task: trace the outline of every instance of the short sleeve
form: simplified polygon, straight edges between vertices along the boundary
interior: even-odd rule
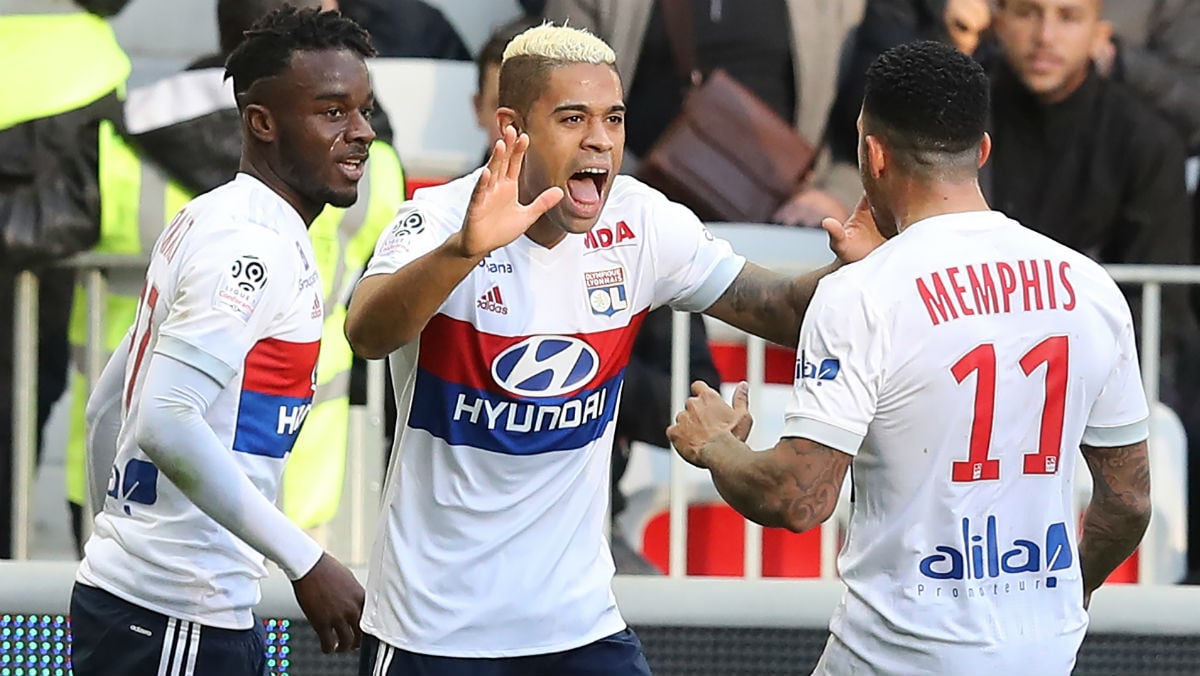
[[[444,242],[449,234],[444,224],[445,219],[436,208],[419,200],[406,202],[391,223],[380,235],[364,276],[393,273],[418,258],[433,250]]]
[[[745,259],[735,254],[728,242],[714,236],[690,209],[678,204],[668,202],[652,211],[654,221],[646,225],[654,230],[656,239],[655,262],[657,274],[654,305],[669,305],[678,310],[692,312],[704,311],[719,299],[745,266]]]
[[[1148,439],[1148,407],[1142,383],[1131,319],[1123,328],[1118,345],[1118,357],[1099,396],[1090,410],[1082,439],[1084,445],[1096,447],[1113,447],[1129,445]]]
[[[856,455],[876,412],[882,380],[886,338],[886,328],[869,306],[861,290],[839,275],[833,275],[820,283],[803,321],[797,351],[792,401],[785,411],[783,436],[808,439],[850,455]]]
[[[279,316],[290,307],[298,288],[296,273],[298,259],[297,250],[268,229],[247,226],[228,236],[188,251],[180,262],[179,277],[175,284],[174,297],[168,300],[168,313],[160,326],[154,351],[193,366],[223,385],[231,381],[241,368],[250,349],[267,334]]]

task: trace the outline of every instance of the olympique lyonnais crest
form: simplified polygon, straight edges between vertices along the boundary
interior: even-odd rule
[[[587,288],[589,305],[593,314],[609,316],[628,308],[627,294],[625,284],[625,273],[622,267],[584,273],[584,280]]]

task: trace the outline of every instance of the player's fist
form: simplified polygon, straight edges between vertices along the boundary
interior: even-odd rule
[[[364,603],[364,590],[351,571],[326,552],[308,573],[293,583],[294,592],[298,603],[320,640],[323,653],[348,652],[359,648],[361,641],[361,630],[359,624]]]
[[[563,190],[557,186],[546,189],[528,205],[521,205],[519,197],[519,176],[530,138],[524,134],[519,134],[510,126],[505,128],[501,139],[497,140],[487,165],[482,171],[472,194],[462,229],[456,236],[461,255],[466,258],[481,257],[512,242],[520,236],[548,210],[558,204],[564,196]]]
[[[673,446],[683,459],[697,467],[708,468],[703,452],[706,445],[727,432],[742,442],[747,438],[753,423],[748,406],[748,385],[743,382],[738,385],[733,396],[732,405],[725,403],[717,392],[703,382],[697,381],[692,384],[693,396],[686,401],[685,409],[677,415],[675,424],[667,428],[667,435]]]
[[[842,222],[829,218],[824,219],[821,224],[830,238],[830,248],[842,263],[852,263],[862,259],[886,241],[878,229],[866,198],[864,195],[849,218]]]

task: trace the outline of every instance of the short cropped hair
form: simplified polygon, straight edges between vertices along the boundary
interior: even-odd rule
[[[919,41],[894,47],[880,55],[867,71],[863,107],[864,133],[882,136],[902,163],[912,170],[930,169],[975,162],[974,156],[985,132],[990,106],[990,87],[987,75],[976,61],[949,45],[932,41]]]
[[[293,53],[302,51],[351,50],[366,58],[376,55],[365,30],[352,20],[336,12],[322,12],[315,8],[298,10],[291,6],[284,6],[259,19],[245,34],[245,38],[233,51],[227,59],[225,77],[233,79],[235,93],[241,97],[256,81],[277,75],[287,68]]]
[[[548,73],[555,68],[579,63],[611,66],[615,70],[616,57],[612,48],[601,39],[584,30],[546,23],[524,31],[510,41],[504,51],[499,83],[499,105],[525,113],[545,90]]]

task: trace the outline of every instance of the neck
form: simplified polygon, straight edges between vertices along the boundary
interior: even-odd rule
[[[307,227],[311,225],[322,210],[323,206],[306,199],[290,187],[273,169],[265,159],[253,157],[243,153],[239,166],[239,171],[255,177],[285,200],[299,215]]]
[[[894,212],[899,232],[916,222],[936,216],[977,211],[991,210],[976,179],[962,182],[934,182],[924,185],[910,187],[908,193],[897,201],[897,207]]]
[[[525,232],[525,236],[537,244],[545,248],[549,249],[555,246],[565,238],[567,232],[550,222],[547,216],[543,215]]]

